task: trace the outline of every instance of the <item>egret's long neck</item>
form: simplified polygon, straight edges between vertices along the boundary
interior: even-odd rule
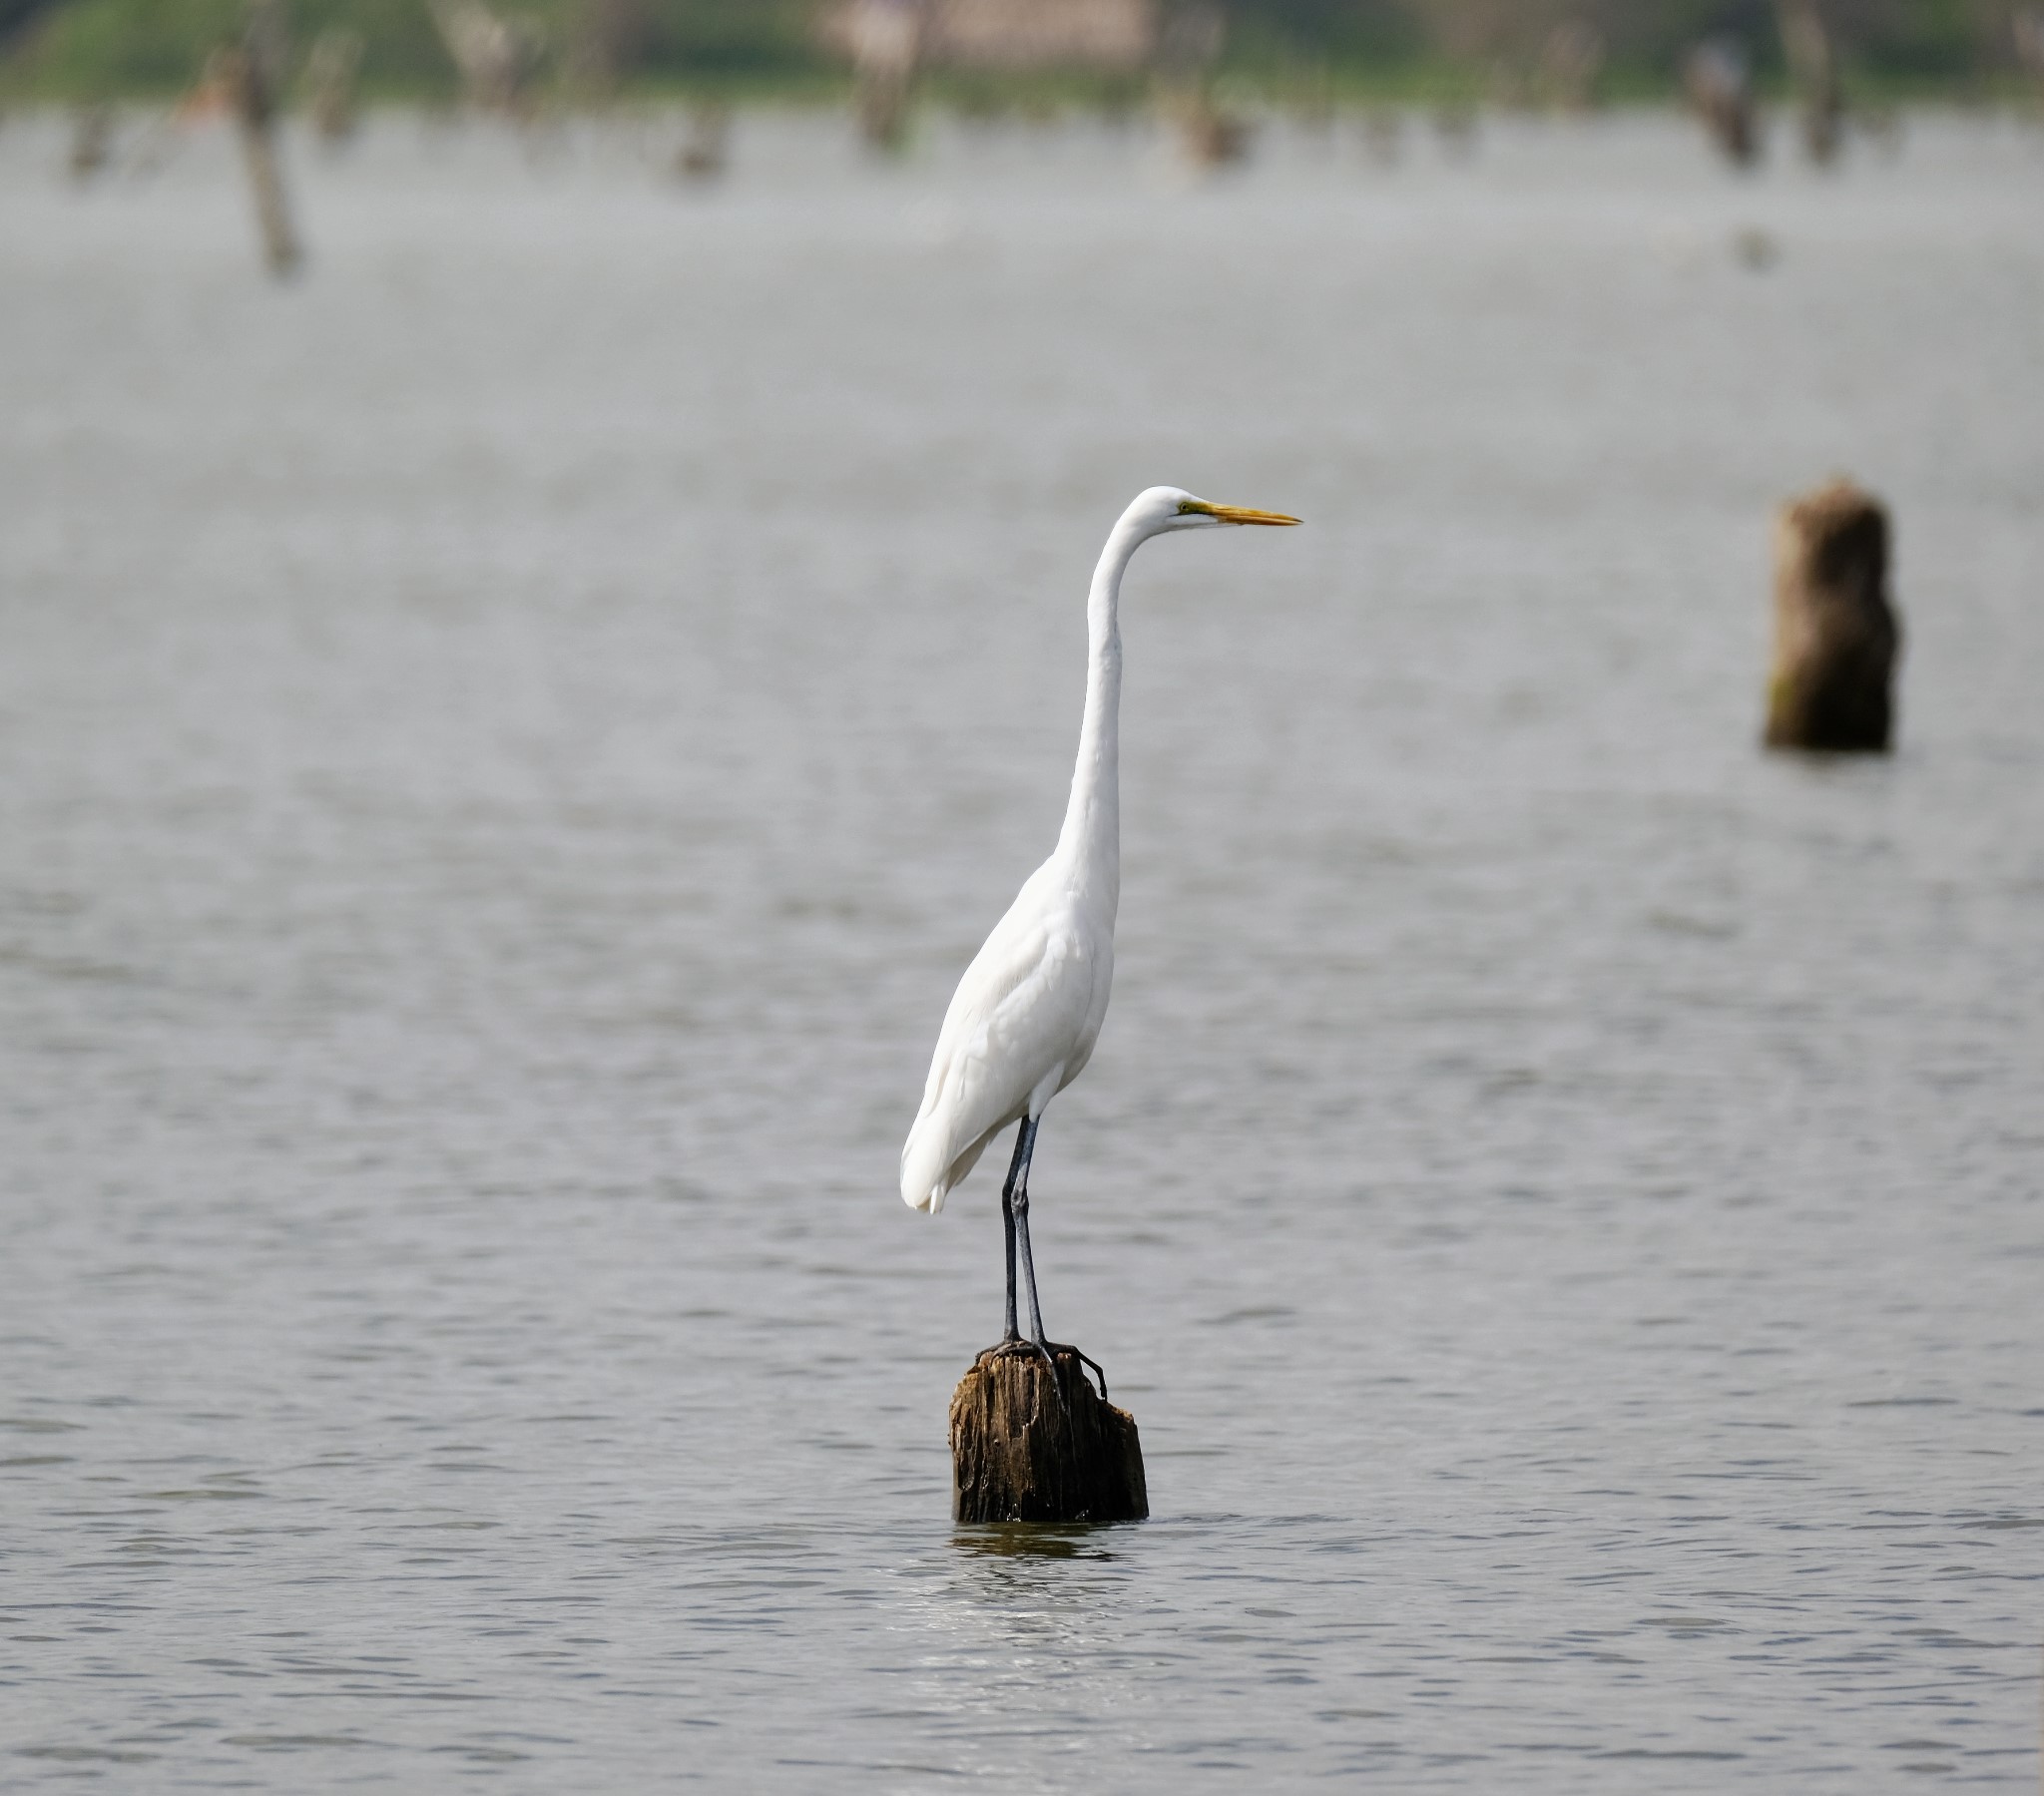
[[[1065,864],[1075,886],[1103,903],[1111,920],[1119,903],[1119,805],[1118,720],[1123,655],[1117,620],[1120,584],[1129,560],[1145,537],[1123,521],[1111,534],[1094,574],[1088,605],[1089,657],[1084,712],[1077,759],[1067,810],[1055,855]]]

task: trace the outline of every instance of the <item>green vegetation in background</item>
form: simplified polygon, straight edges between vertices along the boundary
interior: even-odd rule
[[[1744,45],[1764,79],[1784,76],[1777,0],[1233,0],[1230,64],[1271,74],[1314,63],[1331,70],[1338,88],[1345,76],[1409,81],[1413,73],[1459,71],[1462,81],[1484,81],[1501,65],[1531,67],[1556,26],[1574,20],[1594,26],[1609,54],[1603,85],[1621,92],[1671,94],[1688,50],[1707,37],[1728,37]],[[2013,64],[2010,13],[2022,0],[1818,0],[1846,70],[1893,83],[1952,91]]]
[[[1423,99],[1481,94],[1499,67],[1530,68],[1548,32],[1564,18],[1593,23],[1608,46],[1605,92],[1637,99],[1672,95],[1685,49],[1709,34],[1742,40],[1765,78],[1779,80],[1781,61],[1774,0],[1232,0],[1225,75],[1279,97]],[[598,28],[624,51],[630,90],[805,98],[840,92],[846,77],[816,46],[811,25],[818,0],[492,0],[501,12],[538,21],[559,64],[566,49]],[[3,81],[8,90],[53,98],[178,91],[190,85],[208,50],[238,32],[246,0],[0,0],[0,39],[12,34]],[[1824,0],[1848,75],[1881,92],[1964,94],[2008,68],[2009,0]],[[367,44],[362,79],[370,93],[420,97],[452,95],[455,75],[423,0],[286,0],[292,31],[300,47],[330,24],[354,29]],[[1141,98],[1140,81],[1085,73],[1019,77],[951,71],[932,77],[932,94],[969,110],[991,112],[1079,104],[1117,107]]]
[[[811,41],[808,0],[645,0],[641,5],[602,0],[490,0],[503,16],[537,21],[555,60],[597,21],[617,20],[637,84],[773,92],[839,85],[839,75]],[[210,49],[240,32],[247,0],[57,0],[13,45],[11,87],[51,96],[176,92],[190,86]],[[285,0],[293,40],[301,47],[331,25],[357,31],[366,44],[361,79],[371,92],[407,96],[452,96],[457,78],[424,0]]]

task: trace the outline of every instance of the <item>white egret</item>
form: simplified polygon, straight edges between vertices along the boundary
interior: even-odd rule
[[[1111,532],[1093,576],[1088,605],[1089,664],[1077,761],[1061,833],[1052,855],[1032,875],[968,967],[945,1014],[919,1112],[901,1153],[901,1187],[905,1203],[935,1213],[1004,1127],[1020,1124],[1003,1194],[1007,1273],[1005,1342],[1017,1342],[1017,1251],[1027,1287],[1033,1344],[1049,1358],[1036,1290],[1028,1228],[1028,1172],[1041,1117],[1053,1097],[1080,1075],[1091,1057],[1108,1006],[1119,890],[1118,714],[1123,664],[1117,610],[1123,574],[1138,547],[1151,538],[1176,531],[1242,525],[1285,526],[1299,521],[1280,514],[1210,503],[1176,488],[1155,486],[1135,498]]]

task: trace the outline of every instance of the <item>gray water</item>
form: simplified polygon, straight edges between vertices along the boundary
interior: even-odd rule
[[[339,161],[290,146],[311,267],[292,288],[259,277],[231,147],[213,140],[70,192],[55,120],[0,131],[0,1780],[120,1788],[907,1789],[972,1778],[1017,1790],[1250,1790],[1365,1776],[1382,1788],[1551,1792],[2035,1786],[2044,1601],[2044,132],[1924,116],[1894,157],[1731,178],[1671,119],[1492,129],[1465,166],[1418,134],[1386,172],[1349,140],[1270,133],[1241,176],[1190,186],[1140,132],[932,129],[899,168],[860,168],[832,120],[743,119],[727,184],[690,194],[661,175],[672,127],[508,141],[388,118]],[[1305,530],[1173,539],[1144,550],[1125,595],[1125,882],[1116,1001],[1094,1066],[1048,1115],[1033,1189],[1048,1324],[1098,1357],[1143,1429],[1155,1519],[1109,1531],[963,1531],[948,1524],[947,1395],[1001,1319],[995,1154],[934,1223],[901,1206],[894,1164],[952,982],[1056,831],[1078,718],[1086,574],[1123,501],[1151,481],[1304,515]],[[1891,501],[1907,640],[1898,754],[1863,764],[1761,754],[1769,508],[1840,468]]]

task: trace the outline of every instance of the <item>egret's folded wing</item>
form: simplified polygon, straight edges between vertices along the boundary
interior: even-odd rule
[[[903,1198],[915,1207],[938,1207],[945,1193],[968,1171],[991,1134],[1021,1115],[1031,1093],[1068,1058],[1085,1025],[1093,984],[1083,939],[1034,918],[1015,928],[1012,911],[969,967],[949,1007],[933,1060],[922,1107],[902,1152]]]

